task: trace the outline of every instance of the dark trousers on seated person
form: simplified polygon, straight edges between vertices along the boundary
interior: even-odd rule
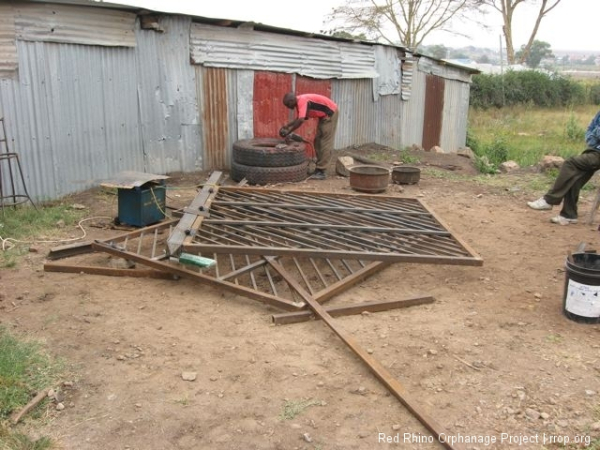
[[[563,164],[553,186],[544,196],[545,201],[551,205],[557,205],[563,202],[560,215],[569,219],[576,219],[578,216],[577,205],[581,188],[588,182],[597,170],[600,170],[600,152],[595,150],[588,149],[579,155],[568,158]]]

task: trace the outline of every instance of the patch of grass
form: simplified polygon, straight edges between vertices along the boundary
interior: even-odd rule
[[[597,105],[583,105],[578,107],[559,109],[546,109],[523,106],[484,110],[470,109],[468,122],[469,134],[467,145],[480,157],[486,155],[491,162],[495,164],[494,153],[500,141],[505,151],[505,160],[513,160],[523,167],[537,164],[544,155],[553,155],[565,158],[581,153],[585,148],[583,137],[584,131],[597,111]]]
[[[45,206],[38,206],[38,210],[29,206],[13,208],[3,208],[0,212],[0,268],[10,268],[15,267],[20,256],[28,252],[30,244],[36,241],[52,240],[64,235],[64,228],[75,226],[85,213],[85,211],[72,209],[69,205],[60,204]]]
[[[312,399],[306,400],[292,401],[286,400],[281,415],[281,420],[292,420],[300,414],[309,407],[314,406],[319,406],[323,403],[320,401]]]
[[[4,208],[0,213],[0,235],[4,238],[22,239],[23,240],[34,237],[38,239],[46,239],[56,237],[63,233],[64,226],[71,226],[77,223],[84,215],[85,211],[74,209],[67,205],[61,204],[46,206],[38,206],[38,210],[32,207]]]
[[[28,403],[32,394],[48,387],[56,382],[62,368],[60,362],[54,361],[43,352],[39,344],[18,339],[11,335],[4,327],[0,327],[0,424],[5,423],[13,412],[18,410]],[[0,449],[23,450],[42,450],[52,447],[51,439],[44,437],[34,440],[20,433],[12,432],[4,426],[0,426]]]
[[[410,154],[411,153],[407,150],[402,150],[399,155],[399,157],[400,161],[404,164],[419,164],[420,162],[419,158],[415,156]]]
[[[0,420],[6,419],[15,410],[25,405],[30,399],[31,394],[49,386],[57,378],[61,368],[60,363],[54,362],[45,354],[37,343],[19,340],[9,334],[5,328],[0,327]]]
[[[53,443],[51,439],[47,437],[42,437],[36,440],[33,440],[29,437],[20,433],[10,433],[10,431],[4,427],[0,427],[0,450],[44,450],[53,448]]]

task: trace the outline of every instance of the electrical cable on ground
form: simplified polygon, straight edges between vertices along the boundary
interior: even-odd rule
[[[41,243],[59,243],[70,242],[80,240],[86,237],[87,233],[81,224],[86,221],[100,219],[108,219],[112,220],[112,217],[97,216],[99,217],[92,217],[83,219],[78,222],[77,226],[82,230],[83,234],[81,237],[67,239],[53,240],[37,240],[25,241],[12,238],[4,238],[0,235],[1,249],[4,251],[13,248],[16,244],[11,244],[11,240],[14,243],[28,244]],[[6,246],[9,245],[9,247]]]

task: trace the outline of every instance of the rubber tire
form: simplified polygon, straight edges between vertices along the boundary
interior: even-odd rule
[[[294,142],[287,144],[282,139],[270,138],[256,138],[236,141],[233,145],[232,160],[237,163],[248,166],[269,167],[281,167],[296,166],[306,161],[306,145],[301,142]]]
[[[307,177],[308,162],[304,161],[303,163],[292,166],[278,167],[263,167],[243,165],[233,161],[231,166],[230,177],[234,181],[238,182],[245,178],[249,184],[256,185],[261,185],[283,183],[297,182],[305,180]]]

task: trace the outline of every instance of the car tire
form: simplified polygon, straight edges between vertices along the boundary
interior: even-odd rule
[[[256,138],[236,141],[233,145],[232,160],[237,163],[246,166],[269,167],[281,167],[296,166],[305,162],[307,158],[306,153],[306,145],[301,142],[286,143],[283,139],[269,138]]]
[[[304,181],[307,177],[308,162],[306,161],[296,165],[279,167],[263,167],[240,164],[233,161],[231,167],[230,178],[237,182],[246,179],[249,184],[256,185],[262,185]]]

